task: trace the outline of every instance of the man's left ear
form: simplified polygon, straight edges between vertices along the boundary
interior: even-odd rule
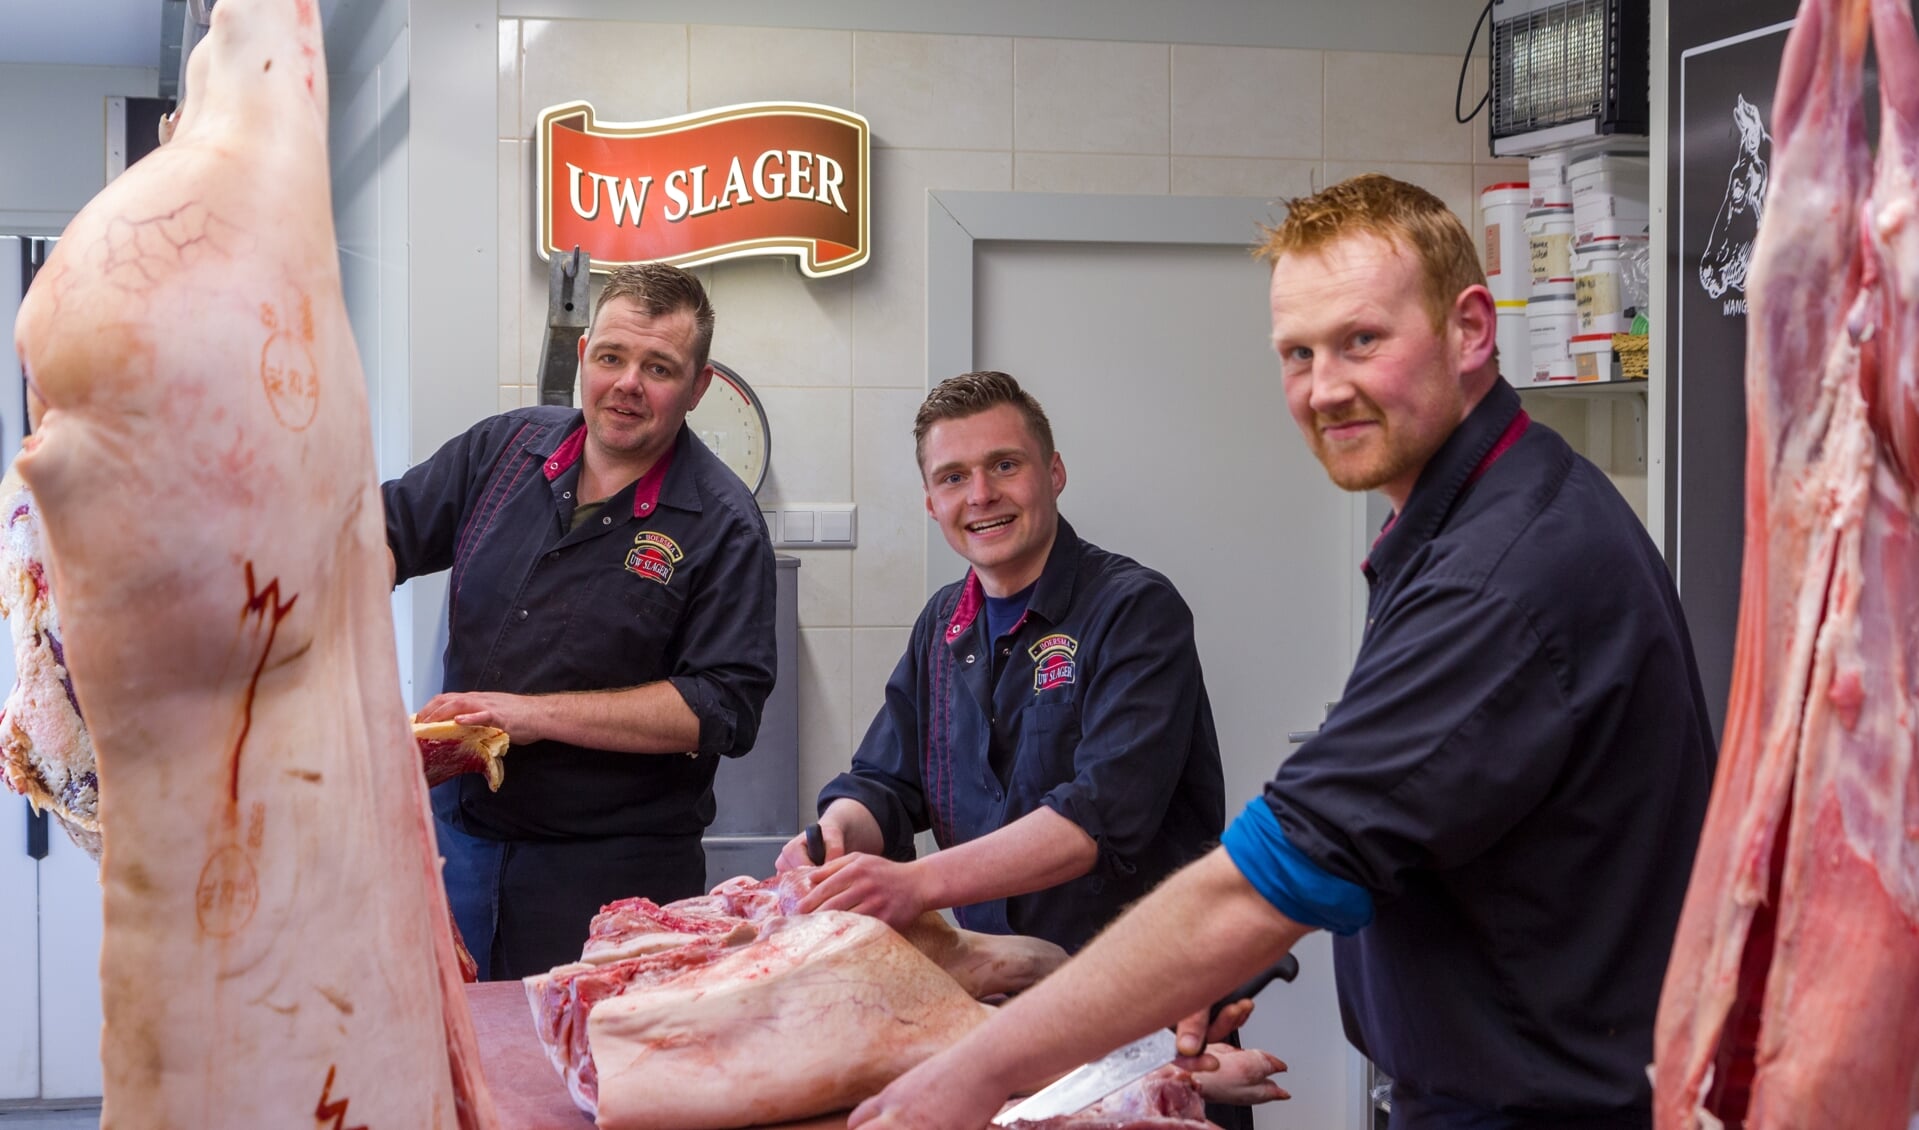
[[[703,398],[715,374],[715,369],[710,364],[703,367],[701,371],[695,378],[692,398],[689,406],[689,410],[696,408]]]
[[[1462,291],[1456,300],[1452,319],[1459,351],[1459,368],[1462,373],[1474,372],[1493,361],[1497,336],[1497,306],[1488,288],[1482,285],[1473,285]]]
[[[1050,473],[1055,497],[1063,492],[1067,479],[1066,470],[1062,458],[1057,450],[1052,455],[1050,462]]]

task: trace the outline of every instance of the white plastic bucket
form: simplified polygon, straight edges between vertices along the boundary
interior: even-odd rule
[[[1503,183],[1489,186],[1481,191],[1481,208],[1484,227],[1482,251],[1488,286],[1496,301],[1523,300],[1529,296],[1531,282],[1529,239],[1525,225],[1529,204],[1529,187],[1522,183]]]
[[[1577,376],[1568,345],[1577,325],[1577,313],[1574,299],[1568,295],[1531,299],[1526,309],[1532,377],[1533,384],[1572,382]]]
[[[1524,386],[1531,383],[1533,378],[1526,301],[1499,301],[1497,305],[1497,326],[1496,339],[1499,373],[1511,384]]]
[[[1527,214],[1526,227],[1528,233],[1530,269],[1533,294],[1538,292],[1539,284],[1572,279],[1573,214],[1570,208],[1531,209]]]
[[[1577,248],[1575,254],[1575,295],[1580,334],[1608,334],[1629,332],[1631,327],[1623,281],[1622,261],[1630,246],[1627,241],[1615,237],[1597,241]]]
[[[1565,152],[1550,152],[1528,158],[1528,169],[1531,208],[1568,206],[1571,202],[1570,189],[1567,178],[1568,156]]]
[[[1569,339],[1568,350],[1572,358],[1576,382],[1582,383],[1612,380],[1612,336],[1609,332],[1588,334],[1576,334]]]
[[[1650,235],[1650,217],[1623,218],[1611,216],[1599,217],[1589,216],[1582,220],[1576,213],[1574,234],[1575,252],[1580,246],[1611,238],[1630,239],[1648,239]]]

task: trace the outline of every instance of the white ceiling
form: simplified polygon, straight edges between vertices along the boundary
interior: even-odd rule
[[[0,63],[29,63],[156,68],[161,64],[163,0],[0,0]]]

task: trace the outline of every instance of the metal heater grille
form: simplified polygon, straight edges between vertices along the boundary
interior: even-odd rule
[[[1644,132],[1647,124],[1647,20],[1645,10],[1624,0],[1497,0],[1494,7],[1492,44],[1491,137],[1497,139],[1578,123],[1591,123],[1591,133]]]

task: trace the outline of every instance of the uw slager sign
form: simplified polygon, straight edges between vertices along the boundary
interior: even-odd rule
[[[869,127],[863,116],[839,109],[806,103],[751,103],[641,123],[600,122],[587,102],[572,102],[543,110],[538,126],[539,254],[544,259],[582,247],[598,271],[633,262],[660,260],[683,266],[756,255],[795,255],[804,274],[820,278],[861,266],[869,255]]]

